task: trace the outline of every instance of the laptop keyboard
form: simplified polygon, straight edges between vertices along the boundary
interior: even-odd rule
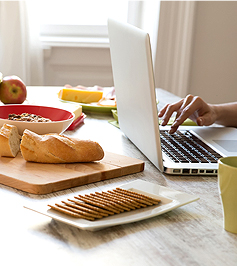
[[[177,163],[216,163],[218,159],[222,157],[222,156],[189,131],[177,131],[173,134],[169,134],[167,130],[160,130],[161,143],[162,151],[172,160]]]

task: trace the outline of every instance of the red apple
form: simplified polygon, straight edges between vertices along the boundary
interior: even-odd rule
[[[19,77],[15,76],[7,76],[3,78],[1,83],[0,84],[0,100],[5,104],[20,104],[24,102],[26,98],[27,94],[26,86],[22,80]]]

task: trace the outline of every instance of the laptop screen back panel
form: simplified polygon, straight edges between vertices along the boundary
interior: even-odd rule
[[[162,155],[160,145],[159,127],[157,113],[157,108],[151,54],[149,35],[138,29],[132,26],[125,25],[109,19],[108,24],[113,75],[116,95],[118,117],[120,127],[123,132],[137,147],[157,168],[163,171]]]

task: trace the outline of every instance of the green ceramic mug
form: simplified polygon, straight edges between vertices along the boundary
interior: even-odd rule
[[[226,230],[233,233],[237,233],[237,156],[232,156],[234,157],[227,157],[219,159],[218,164],[218,179],[219,191],[221,198],[224,217],[224,226],[225,230]]]

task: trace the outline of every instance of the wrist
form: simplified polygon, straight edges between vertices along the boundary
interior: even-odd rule
[[[215,104],[217,105],[212,105],[213,115],[213,116],[215,119],[214,123],[220,124],[226,126],[230,123],[228,122],[231,115],[230,108],[230,106],[226,104]]]
[[[223,111],[221,111],[222,107],[221,105],[217,105],[211,104],[213,105],[210,105],[211,110],[212,108],[213,123],[220,123],[221,118]]]

